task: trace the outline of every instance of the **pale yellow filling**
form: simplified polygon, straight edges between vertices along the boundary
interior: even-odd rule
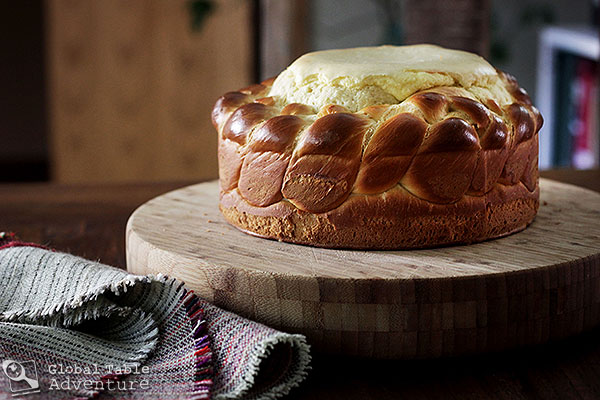
[[[342,105],[354,112],[370,105],[387,104],[397,104],[418,91],[441,86],[452,86],[465,88],[472,96],[482,101],[493,99],[501,105],[511,103],[511,97],[494,68],[483,58],[471,53],[443,48],[431,45],[415,45],[411,46],[391,46],[369,47],[315,52],[306,54],[299,58],[277,77],[268,96],[273,96],[281,103],[302,103],[318,109],[330,104]]]

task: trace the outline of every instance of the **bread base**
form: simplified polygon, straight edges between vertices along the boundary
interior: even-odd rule
[[[456,244],[468,244],[505,236],[525,229],[534,219],[539,206],[539,188],[530,193],[522,183],[509,186],[498,184],[484,196],[465,196],[454,204],[435,204],[418,198],[399,185],[382,195],[353,195],[337,208],[326,213],[314,214],[302,211],[287,201],[281,201],[269,207],[257,207],[250,204],[235,190],[221,194],[220,209],[227,221],[244,232],[265,238],[300,244],[331,248],[372,249],[382,250],[428,248]]]

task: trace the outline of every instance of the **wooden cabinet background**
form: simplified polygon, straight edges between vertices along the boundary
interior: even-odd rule
[[[245,86],[253,80],[253,55],[252,2],[245,0],[220,0],[199,31],[192,31],[188,2],[184,0],[46,0],[46,11],[50,160],[52,179],[59,182],[113,182],[202,179],[217,177],[216,134],[210,122],[210,111],[217,98],[225,92]]]

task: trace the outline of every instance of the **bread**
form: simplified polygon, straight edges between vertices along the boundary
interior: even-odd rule
[[[495,69],[482,58],[473,54],[429,45],[371,47],[310,53],[302,56],[276,78],[221,96],[213,108],[212,119],[219,136],[220,209],[229,222],[247,233],[283,241],[333,248],[390,249],[427,247],[460,243],[472,243],[509,234],[524,229],[535,217],[539,202],[538,175],[538,131],[542,124],[542,117],[513,77]]]

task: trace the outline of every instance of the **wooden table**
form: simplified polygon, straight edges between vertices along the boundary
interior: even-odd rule
[[[352,359],[314,354],[313,369],[308,380],[290,395],[290,399],[347,399],[470,398],[518,399],[523,398],[554,398],[559,399],[600,398],[600,327],[590,332],[560,342],[498,354],[436,360],[410,361],[380,361]],[[159,194],[190,183],[191,182],[90,186],[67,186],[46,184],[0,185],[0,230],[17,232],[23,240],[46,244],[58,250],[69,252],[123,268],[125,268],[124,235],[127,218],[138,205]],[[557,170],[544,172],[542,176],[600,191],[600,170],[585,171]]]

